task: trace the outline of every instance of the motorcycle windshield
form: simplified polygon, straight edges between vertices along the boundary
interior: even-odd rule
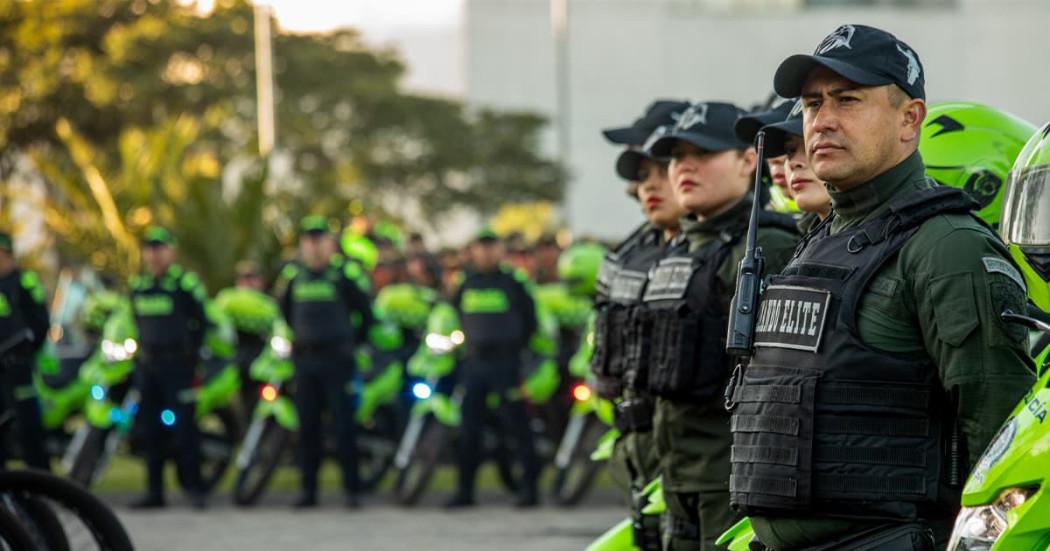
[[[1003,237],[1010,243],[1025,246],[1050,246],[1050,163],[1022,169],[1012,174],[1007,192],[1007,206],[1003,219],[1002,227]]]

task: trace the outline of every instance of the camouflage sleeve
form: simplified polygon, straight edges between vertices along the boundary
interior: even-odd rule
[[[1002,321],[1000,314],[1007,309],[1022,313],[1026,305],[1025,282],[1000,241],[981,227],[960,227],[946,233],[939,232],[927,239],[921,232],[902,250],[899,262],[904,266],[926,350],[937,366],[943,387],[954,400],[960,426],[965,437],[971,467],[1015,405],[1034,382],[1034,371],[1026,350],[1028,333],[1024,327]]]

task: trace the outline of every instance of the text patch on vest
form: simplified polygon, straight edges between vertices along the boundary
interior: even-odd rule
[[[621,269],[614,277],[610,290],[610,299],[614,302],[624,304],[631,304],[639,301],[643,290],[647,281],[646,273],[631,270]]]
[[[676,300],[684,297],[694,270],[694,263],[692,258],[685,257],[663,259],[652,269],[650,281],[643,300],[649,302],[663,300]]]
[[[824,332],[831,295],[829,291],[802,287],[773,285],[767,288],[762,299],[755,330],[755,346],[776,347],[817,352]]]

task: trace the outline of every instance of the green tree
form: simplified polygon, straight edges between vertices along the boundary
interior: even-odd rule
[[[146,221],[172,225],[190,265],[207,273],[208,284],[222,283],[233,259],[248,254],[270,259],[291,238],[296,218],[311,211],[344,216],[351,201],[374,213],[409,196],[417,201],[425,224],[435,225],[456,206],[491,214],[505,201],[560,200],[562,192],[562,169],[538,154],[537,137],[545,122],[531,113],[472,112],[457,101],[405,93],[398,88],[404,69],[395,51],[371,49],[353,29],[323,34],[275,33],[273,49],[277,97],[278,150],[269,166],[278,167],[267,177],[267,162],[255,158],[256,137],[252,10],[247,0],[223,0],[205,17],[173,0],[0,0],[0,180],[12,174],[18,158],[29,155],[46,179],[50,192],[47,219],[67,259],[89,261],[122,276],[135,267],[134,237]]]

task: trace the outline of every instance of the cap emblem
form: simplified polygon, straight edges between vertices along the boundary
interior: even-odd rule
[[[851,42],[856,30],[853,25],[842,25],[837,29],[826,37],[818,46],[814,55],[821,55],[838,48],[843,47],[847,49],[851,49]]]
[[[921,73],[920,65],[914,53],[908,49],[903,47],[899,43],[896,46],[899,52],[907,58],[908,68],[907,81],[909,85],[914,85]]]
[[[708,104],[704,103],[700,103],[692,106],[683,113],[678,119],[677,124],[679,128],[686,131],[699,124],[707,124],[706,116],[708,109]]]

